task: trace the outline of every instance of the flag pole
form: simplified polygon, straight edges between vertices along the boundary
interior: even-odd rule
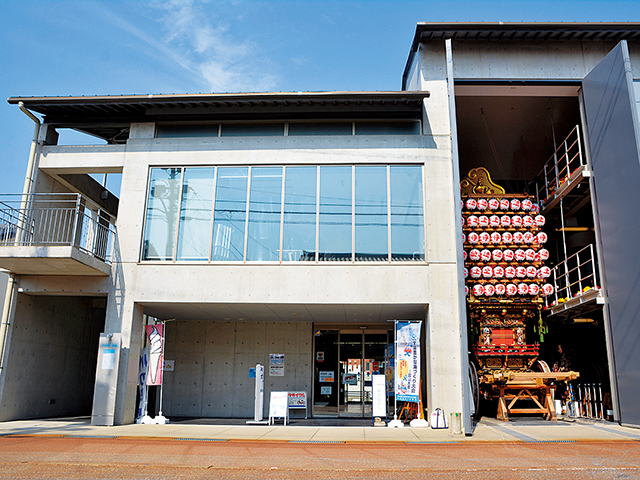
[[[397,415],[397,387],[396,389],[397,376],[396,371],[397,373],[397,324],[398,322],[396,318],[394,321],[394,353],[393,351],[394,359],[394,364],[393,373],[394,383],[393,381],[394,389],[394,420],[390,421],[387,427],[396,428],[403,428],[404,426],[401,420],[398,420]]]

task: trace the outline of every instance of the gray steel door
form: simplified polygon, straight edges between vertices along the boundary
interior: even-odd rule
[[[607,301],[605,319],[609,317],[608,346],[613,398],[617,398],[619,419],[623,424],[640,426],[640,221],[640,166],[638,122],[633,89],[633,81],[627,42],[622,41],[583,79],[583,96],[593,173],[593,202],[600,242],[599,254],[600,270],[604,275]]]

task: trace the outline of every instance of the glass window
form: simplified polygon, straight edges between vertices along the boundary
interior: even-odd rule
[[[392,260],[424,260],[424,236],[422,166],[390,166],[391,225],[391,238]]]
[[[316,218],[317,166],[308,167],[286,167],[285,176],[284,220],[283,235],[283,261],[314,261],[316,248]]]
[[[350,261],[352,256],[352,168],[348,166],[321,166],[320,171],[320,196],[319,201],[320,205],[319,220],[319,261]]]
[[[284,136],[284,123],[278,124],[222,124],[221,136]]]
[[[352,122],[344,122],[336,123],[329,122],[327,123],[290,123],[288,132],[289,136],[312,135],[352,135]]]
[[[416,121],[406,121],[404,122],[356,122],[355,127],[355,135],[420,135],[420,123]]]
[[[211,213],[213,197],[214,168],[187,168],[184,170],[178,241],[177,260],[208,260],[209,255],[211,224]]]
[[[150,174],[149,192],[145,226],[143,253],[142,259],[147,260],[173,260],[176,228],[178,216],[178,208],[181,183],[181,168],[152,168]]]
[[[219,167],[216,185],[216,192],[211,259],[215,261],[242,261],[244,257],[244,241],[246,214],[248,167]]]
[[[219,132],[219,124],[200,124],[196,125],[157,125],[156,136],[158,138],[194,137],[217,137]]]
[[[355,257],[356,261],[388,261],[388,223],[387,200],[387,166],[356,166],[355,171]]]
[[[282,185],[282,167],[252,167],[251,176],[247,254],[247,261],[279,261]]]

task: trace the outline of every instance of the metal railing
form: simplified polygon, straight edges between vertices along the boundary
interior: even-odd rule
[[[5,194],[0,196],[0,246],[72,246],[85,253],[110,264],[115,233],[115,218],[107,213],[89,199],[78,194],[44,194],[20,195]]]
[[[560,146],[546,162],[537,177],[537,191],[538,201],[544,204],[569,178],[573,172],[582,166],[586,165],[582,149],[579,125],[576,126],[565,139]]]
[[[553,307],[558,305],[578,296],[591,289],[598,289],[597,268],[593,245],[589,244],[554,267],[550,279],[552,279],[555,289],[554,294],[546,297],[546,301],[547,307]]]

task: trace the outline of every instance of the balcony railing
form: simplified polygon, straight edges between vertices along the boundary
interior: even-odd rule
[[[537,178],[538,200],[543,205],[560,193],[566,183],[568,184],[574,174],[581,172],[586,168],[586,162],[584,157],[581,143],[580,130],[578,125],[575,126],[559,147],[547,161],[543,167]]]
[[[552,274],[550,278],[553,280],[555,290],[554,294],[546,297],[546,305],[549,309],[555,307],[587,294],[591,295],[600,289],[597,277],[597,268],[594,253],[594,246],[590,244],[557,265],[552,270]]]
[[[115,233],[115,219],[86,197],[78,194],[38,194],[28,195],[0,195],[0,246],[72,246],[84,253],[110,264]]]

